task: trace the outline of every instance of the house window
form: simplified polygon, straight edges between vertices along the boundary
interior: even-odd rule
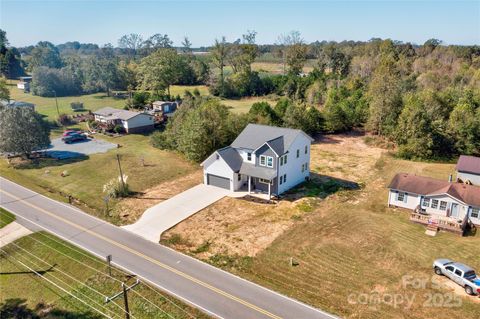
[[[305,165],[305,171],[309,170],[308,169],[308,162],[306,162]]]
[[[284,155],[284,164],[287,164],[287,155]]]
[[[284,174],[283,177],[283,181],[285,184],[286,180],[286,174]]]
[[[270,184],[270,181],[266,179],[259,178],[259,182],[265,184]]]
[[[219,154],[216,154],[216,159],[219,160],[220,158]]]
[[[305,169],[304,168],[304,164],[302,164],[301,172],[303,173]]]
[[[273,167],[273,157],[267,156],[267,167]]]
[[[299,158],[300,151],[298,148],[296,152],[296,157]]]
[[[397,193],[397,201],[399,201],[403,202],[405,199],[405,193],[401,192]]]
[[[238,174],[238,181],[241,181],[242,177],[241,179],[241,174]]]
[[[431,208],[436,209],[438,208],[438,203],[439,201],[435,199],[432,199],[432,203]]]
[[[247,160],[250,161],[251,161],[251,157],[252,153],[247,153]]]
[[[266,156],[262,155],[260,157],[260,166],[266,166]]]
[[[283,182],[283,176],[280,176],[280,186]]]
[[[479,218],[480,214],[480,209],[478,208],[472,208],[471,213],[471,217],[474,218]]]
[[[269,156],[260,155],[260,166],[274,167],[273,166],[273,157]]]
[[[308,152],[308,145],[306,145],[305,148],[305,154],[309,153]]]
[[[441,201],[440,204],[440,210],[441,210],[445,211],[447,207],[447,202],[445,201]]]
[[[280,166],[284,165],[283,164],[283,157],[280,157]]]
[[[429,207],[430,205],[430,198],[423,198],[422,206],[425,207]]]

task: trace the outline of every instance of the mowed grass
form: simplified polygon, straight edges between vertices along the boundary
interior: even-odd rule
[[[273,107],[275,106],[276,102],[276,101],[267,97],[249,97],[251,98],[233,99],[223,99],[222,102],[225,105],[229,108],[231,112],[236,113],[245,113],[249,112],[250,109],[253,104],[259,102],[267,102]]]
[[[2,228],[15,220],[15,216],[2,208],[0,208],[0,228]]]
[[[425,227],[408,221],[409,212],[398,209],[387,208],[387,185],[396,172],[407,172],[444,179],[455,169],[453,164],[422,163],[395,159],[385,153],[370,166],[350,175],[363,186],[360,190],[342,191],[320,202],[311,213],[306,214],[266,249],[253,258],[233,256],[217,256],[209,261],[241,276],[319,308],[347,318],[478,318],[480,304],[472,302],[461,295],[455,295],[447,288],[434,288],[430,282],[435,276],[431,267],[434,258],[448,258],[462,262],[480,270],[480,236],[461,237],[450,233],[442,232],[435,237],[424,235]],[[345,176],[349,175],[349,170],[355,170],[358,163],[363,164],[365,160],[357,160],[371,155],[343,153],[341,145],[338,151],[321,151],[328,165],[319,167],[313,165],[317,145],[312,145],[312,169],[315,174],[334,176],[339,173],[339,164],[344,163]],[[403,286],[401,279],[408,275],[426,285],[422,287]],[[460,299],[461,307],[453,306],[452,297]],[[402,302],[395,304],[389,301],[391,297],[402,298]],[[297,262],[299,266],[290,266],[290,258]],[[410,307],[407,303],[406,298],[414,299]],[[434,304],[428,303],[430,297],[436,298]]]
[[[146,189],[162,182],[180,177],[196,170],[198,167],[175,153],[158,149],[150,145],[149,136],[133,134],[115,138],[99,135],[95,138],[106,140],[113,143],[120,144],[120,148],[103,153],[95,154],[76,160],[57,160],[51,159],[41,160],[38,164],[33,163],[26,166],[13,166],[8,164],[6,160],[0,160],[0,175],[40,192],[58,199],[66,200],[69,195],[80,201],[79,206],[93,214],[113,222],[117,222],[114,207],[116,201],[112,200],[108,205],[113,209],[110,215],[106,214],[104,209],[105,205],[104,200],[103,185],[112,179],[119,176],[119,171],[116,154],[120,155],[123,174],[128,175],[128,183],[132,192],[141,192]],[[67,172],[69,176],[61,177],[62,172]]]
[[[121,282],[125,281],[129,284],[135,283],[135,279],[128,279],[127,274],[113,267],[111,278],[108,274],[108,269],[106,263],[48,233],[40,232],[22,238],[1,249],[0,268],[2,273],[0,280],[0,311],[5,311],[8,304],[18,311],[22,305],[35,314],[43,313],[42,318],[105,318],[88,306],[96,308],[112,318],[122,318],[126,315],[123,310],[123,298],[121,297],[105,305],[105,296],[110,296],[121,291]],[[130,310],[133,318],[208,318],[203,314],[142,282],[128,293]],[[27,266],[38,272],[44,271],[43,276],[66,290],[89,305],[87,306],[65,292],[30,271]],[[9,317],[7,312],[4,312],[5,318],[17,318],[18,313]]]

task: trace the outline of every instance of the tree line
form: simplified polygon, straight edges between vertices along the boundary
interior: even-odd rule
[[[33,93],[46,96],[88,93],[115,89],[136,91],[131,106],[141,106],[146,100],[169,95],[170,86],[176,84],[207,84],[211,95],[226,98],[269,95],[280,101],[274,106],[265,104],[252,106],[251,113],[256,114],[256,120],[275,125],[293,125],[289,118],[297,112],[282,114],[282,107],[296,105],[295,110],[315,110],[309,112],[298,112],[303,118],[296,122],[305,124],[315,122],[315,132],[340,132],[360,128],[393,142],[398,146],[399,154],[406,158],[438,158],[461,154],[480,155],[480,46],[443,45],[440,40],[432,39],[420,45],[389,40],[373,39],[366,42],[351,41],[306,43],[299,32],[292,32],[279,36],[274,45],[256,45],[256,31],[248,31],[238,39],[229,42],[225,37],[215,40],[206,55],[195,55],[187,37],[175,48],[168,35],[157,34],[145,39],[136,34],[121,36],[116,47],[109,45],[100,47],[72,42],[57,46],[47,42],[40,42],[34,47],[16,49],[9,47],[4,33],[2,42],[5,50],[14,52],[7,60],[4,52],[1,61],[8,60],[13,69],[20,67],[34,74]],[[280,63],[283,72],[274,74],[253,68],[253,63],[259,60]],[[23,52],[25,58],[19,59],[15,52]],[[309,121],[304,118],[306,113],[313,118]]]

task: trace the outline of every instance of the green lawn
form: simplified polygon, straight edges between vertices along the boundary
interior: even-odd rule
[[[277,102],[273,100],[266,97],[250,97],[252,98],[232,99],[225,99],[221,102],[231,109],[232,112],[237,113],[247,113],[250,109],[253,103],[266,101],[273,107],[276,103]]]
[[[77,248],[53,236],[43,232],[39,232],[22,238],[1,249],[0,268],[2,273],[0,277],[0,318],[31,318],[32,316],[22,316],[17,312],[23,310],[24,314],[38,314],[43,313],[42,318],[103,318],[90,308],[52,284],[30,272],[22,263],[38,272],[44,271],[43,276],[94,307],[114,318],[124,318],[123,299],[119,297],[116,301],[105,304],[103,299],[121,290],[121,282],[128,280],[126,274],[114,268],[110,278],[105,262],[96,258]],[[134,318],[207,318],[207,316],[159,291],[142,283],[129,292],[129,304],[131,313]],[[131,278],[129,283],[134,283]]]
[[[43,160],[36,164],[12,167],[4,159],[0,160],[0,175],[40,192],[45,193],[57,199],[61,198],[65,199],[69,194],[80,201],[79,206],[91,213],[117,223],[117,216],[113,213],[111,217],[104,214],[103,189],[104,184],[119,174],[116,158],[116,153],[120,154],[123,173],[128,176],[128,182],[132,191],[139,192],[165,181],[177,178],[199,169],[196,165],[185,160],[179,155],[172,152],[159,150],[150,145],[148,136],[133,134],[115,138],[97,135],[96,138],[103,139],[120,145],[121,147],[105,153],[91,155],[87,158],[76,160],[57,160],[51,159]],[[67,177],[60,176],[63,171],[69,172]],[[114,207],[115,201],[111,201],[110,207]],[[143,157],[145,166],[141,165]]]
[[[0,228],[2,228],[10,223],[15,220],[15,216],[2,208],[0,208]]]

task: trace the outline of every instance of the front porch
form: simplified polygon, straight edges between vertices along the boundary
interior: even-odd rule
[[[461,235],[463,235],[465,232],[468,220],[467,218],[461,221],[454,218],[443,216],[432,215],[424,213],[413,211],[410,216],[410,221],[428,226],[430,228],[435,228],[452,232]]]
[[[234,197],[242,197],[246,195],[250,195],[256,197],[267,200],[271,200],[272,196],[276,193],[276,189],[275,185],[276,177],[268,177],[266,176],[260,177],[250,175],[246,176],[246,181],[235,193]]]

